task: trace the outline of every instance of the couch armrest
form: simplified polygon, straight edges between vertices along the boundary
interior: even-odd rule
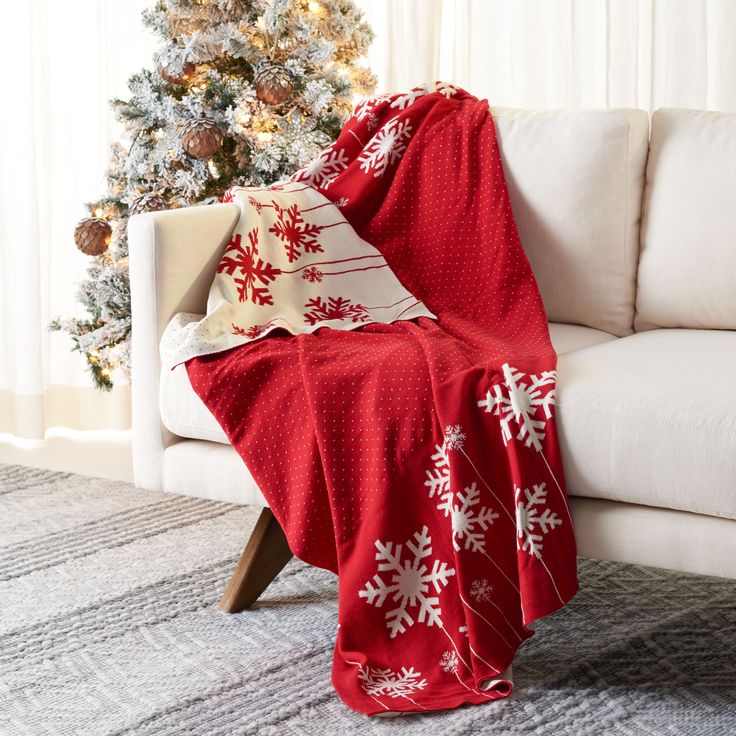
[[[209,288],[217,266],[238,218],[239,210],[235,204],[217,204],[132,216],[128,222],[130,281],[132,305],[132,440],[134,479],[137,486],[149,489],[163,489],[163,452],[177,439],[162,425],[159,405],[159,382],[160,374],[159,341],[163,331],[173,315],[178,312],[205,313]]]

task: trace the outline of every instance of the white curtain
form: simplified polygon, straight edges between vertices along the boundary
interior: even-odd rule
[[[736,112],[736,0],[359,0],[379,37],[370,54],[370,62],[379,73],[381,90],[397,90],[437,78],[456,83],[495,105],[531,108],[579,107],[639,107],[650,111],[660,107],[685,107]]]
[[[129,427],[129,388],[123,385],[108,395],[92,388],[82,356],[71,354],[69,337],[45,329],[53,316],[82,313],[75,299],[75,284],[83,278],[90,259],[76,251],[72,237],[76,222],[87,213],[82,205],[104,193],[104,172],[111,143],[120,133],[109,112],[108,99],[126,94],[126,80],[133,71],[149,63],[155,45],[152,35],[143,32],[139,15],[149,0],[28,0],[3,3],[3,50],[6,72],[3,76],[3,109],[0,115],[0,431],[30,438],[42,437],[49,426],[63,426],[80,429]]]
[[[91,388],[82,357],[71,353],[67,336],[45,331],[51,317],[78,312],[73,285],[82,278],[89,259],[75,251],[72,235],[75,224],[86,212],[81,204],[100,195],[110,143],[119,136],[106,100],[125,94],[129,74],[149,64],[157,41],[141,27],[140,12],[155,0],[26,0],[3,3],[5,73],[3,77],[3,109],[0,115],[0,431],[39,438],[50,425],[79,429],[129,426],[129,389],[122,385],[108,395]],[[497,105],[535,108],[629,106],[651,110],[664,105],[736,111],[736,0],[358,0],[378,35],[368,60],[379,76],[380,90],[399,90],[433,78],[454,82]]]

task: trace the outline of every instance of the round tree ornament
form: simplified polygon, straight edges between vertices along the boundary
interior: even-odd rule
[[[254,81],[258,99],[271,106],[277,106],[283,104],[292,94],[294,90],[293,83],[289,74],[285,69],[276,65],[268,65],[261,68],[255,76]]]
[[[104,253],[108,248],[111,240],[112,232],[112,227],[107,221],[101,218],[92,217],[81,220],[76,227],[74,233],[74,238],[77,248],[82,252],[90,256],[98,256]]]
[[[163,197],[157,194],[151,193],[146,193],[133,200],[129,207],[129,214],[134,215],[151,212],[166,210],[170,208],[168,201]]]
[[[172,65],[165,66],[163,62],[159,62],[158,71],[161,77],[166,81],[172,84],[181,85],[186,84],[193,76],[195,69],[195,65],[190,62],[186,62],[178,69]]]
[[[219,126],[213,121],[202,118],[188,122],[182,129],[182,146],[187,153],[197,158],[207,158],[211,156],[219,149],[223,142],[223,133]]]

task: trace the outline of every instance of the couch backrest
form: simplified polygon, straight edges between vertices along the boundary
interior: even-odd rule
[[[549,320],[590,326],[620,336],[632,333],[633,326],[641,206],[648,145],[648,113],[638,110],[594,110],[526,111],[492,107],[513,209],[522,243],[536,275]]]
[[[692,110],[662,109],[653,114],[649,160],[647,168],[635,325],[637,330],[665,327],[736,329],[736,115]]]

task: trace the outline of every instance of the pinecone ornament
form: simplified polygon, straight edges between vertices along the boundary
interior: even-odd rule
[[[207,158],[213,155],[220,147],[223,141],[223,133],[219,126],[213,121],[202,118],[188,122],[182,129],[182,146],[187,153],[197,158]]]
[[[162,196],[152,193],[146,193],[133,200],[129,207],[129,215],[135,215],[150,212],[166,210],[170,208],[168,201]]]
[[[90,256],[98,256],[102,254],[107,250],[111,240],[112,232],[112,226],[105,220],[100,218],[92,217],[81,220],[76,227],[74,233],[74,238],[77,248],[82,252]]]
[[[283,104],[292,94],[294,90],[293,83],[289,74],[285,69],[276,65],[268,65],[261,68],[255,76],[254,81],[258,99],[267,104],[273,106],[277,106]]]

